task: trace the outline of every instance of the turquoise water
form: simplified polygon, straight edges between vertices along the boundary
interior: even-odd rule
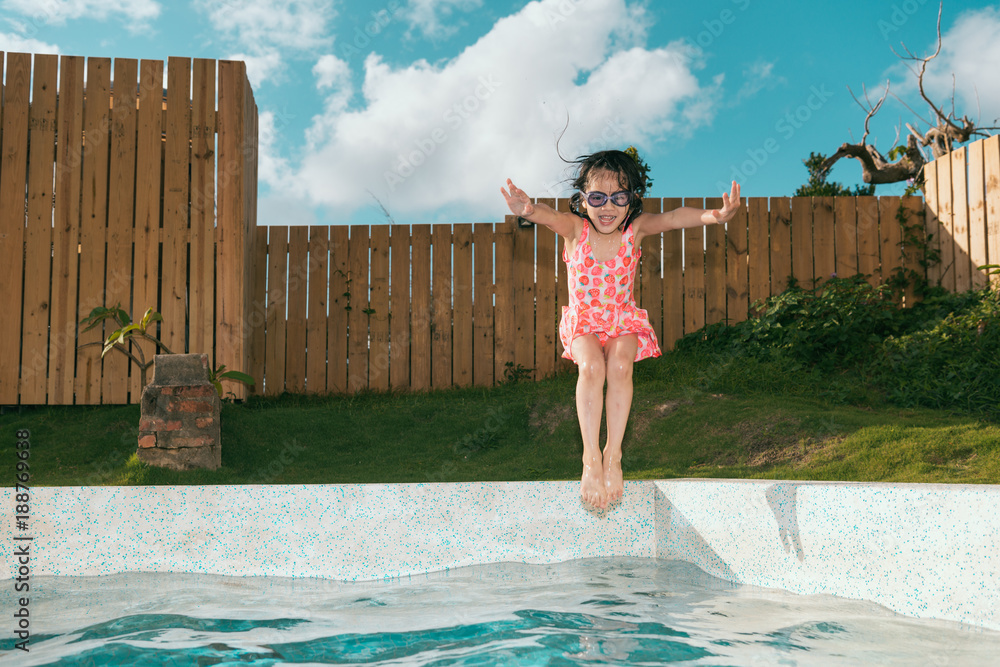
[[[316,579],[240,578],[205,575],[128,574],[103,577],[46,577],[32,582],[30,653],[13,650],[14,639],[0,638],[0,663],[24,665],[289,665],[293,664],[386,665],[887,665],[987,665],[1000,653],[1000,633],[971,630],[953,623],[910,619],[870,603],[823,596],[798,596],[780,591],[737,585],[709,576],[688,563],[653,559],[585,559],[552,565],[501,564],[476,566],[388,581],[351,583]],[[12,609],[12,591],[1,592],[3,609]]]

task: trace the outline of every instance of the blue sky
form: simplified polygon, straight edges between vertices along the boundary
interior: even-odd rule
[[[0,0],[0,50],[165,60],[169,56],[245,59],[261,116],[260,224],[383,223],[387,213],[398,223],[498,221],[507,211],[498,189],[508,176],[534,196],[562,196],[569,173],[557,155],[555,140],[569,119],[560,150],[569,157],[603,148],[636,145],[651,168],[654,197],[717,197],[732,178],[741,182],[745,196],[788,196],[808,178],[802,161],[812,150],[832,154],[842,142],[860,139],[865,114],[850,96],[866,87],[878,97],[887,80],[894,94],[873,121],[869,141],[887,153],[908,121],[923,129],[928,115],[916,96],[915,78],[894,54],[904,46],[921,55],[933,51],[938,4],[930,0],[795,2],[791,0],[707,0],[691,3],[614,0],[543,0],[528,3],[473,0],[197,0]],[[949,104],[954,91],[956,111],[991,126],[1000,120],[1000,3],[950,0],[941,19],[945,45],[924,83],[934,98]],[[844,160],[830,178],[851,185],[861,182],[860,165]],[[899,194],[903,186],[880,186],[878,194]]]

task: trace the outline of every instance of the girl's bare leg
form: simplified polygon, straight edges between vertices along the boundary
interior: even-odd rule
[[[603,398],[606,366],[605,353],[596,335],[590,334],[575,338],[571,345],[571,352],[578,365],[579,374],[576,392],[577,411],[583,443],[583,473],[581,483],[581,498],[586,504],[603,509],[607,504],[607,497],[599,438],[600,426],[604,402]]]
[[[639,339],[634,333],[609,339],[605,348],[607,385],[607,441],[604,448],[602,460],[607,504],[614,503],[623,496],[623,476],[621,467],[622,443],[632,402],[633,393],[632,370]]]

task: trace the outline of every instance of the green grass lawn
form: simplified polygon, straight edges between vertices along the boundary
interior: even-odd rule
[[[214,484],[273,483],[277,484],[561,480],[579,479],[582,447],[574,406],[575,371],[537,382],[523,381],[489,389],[457,389],[417,394],[367,394],[327,397],[286,396],[222,405],[223,467],[216,471],[177,472],[145,466],[135,458],[139,406],[82,406],[8,408],[0,418],[0,433],[12,444],[17,429],[31,430],[31,485]],[[857,377],[823,375],[752,361],[673,353],[636,364],[633,407],[624,444],[623,467],[627,479],[699,477],[905,482],[1000,483],[1000,426],[979,416],[932,409],[903,409],[882,403]]]

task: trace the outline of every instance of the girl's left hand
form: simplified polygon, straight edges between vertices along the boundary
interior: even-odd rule
[[[723,201],[723,209],[713,210],[710,212],[719,224],[725,223],[732,219],[741,206],[740,193],[740,186],[736,181],[732,181],[732,186],[731,193],[722,195]]]

